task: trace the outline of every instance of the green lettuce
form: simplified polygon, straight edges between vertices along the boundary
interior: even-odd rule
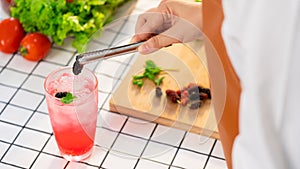
[[[112,17],[116,9],[127,0],[74,0],[73,2],[69,3],[64,0],[15,0],[15,6],[11,7],[11,16],[19,19],[23,26],[26,32],[40,32],[50,37],[56,45],[61,45],[64,43],[64,39],[70,36],[73,36],[72,46],[80,52],[85,51],[89,38],[97,31],[102,29],[105,24],[112,20]]]

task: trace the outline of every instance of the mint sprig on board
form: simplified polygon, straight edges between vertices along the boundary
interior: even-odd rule
[[[133,76],[132,84],[133,82],[133,84],[139,86],[137,87],[142,87],[144,83],[144,79],[148,79],[154,82],[155,85],[158,86],[163,82],[164,76],[159,78],[157,77],[160,73],[163,70],[155,64],[152,60],[147,60],[145,63],[145,67],[143,75],[137,75]]]

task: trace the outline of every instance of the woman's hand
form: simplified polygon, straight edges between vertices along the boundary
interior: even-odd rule
[[[153,52],[163,47],[169,46],[174,43],[187,42],[197,39],[201,36],[202,24],[202,3],[197,2],[193,2],[178,0],[163,0],[158,7],[150,9],[145,13],[140,15],[137,21],[136,28],[136,33],[132,39],[133,42],[147,40],[144,44],[139,47],[139,53],[145,54]]]

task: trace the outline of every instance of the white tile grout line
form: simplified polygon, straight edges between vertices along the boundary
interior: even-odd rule
[[[10,149],[20,134],[33,116],[36,112],[38,108],[42,103],[43,101],[43,99],[42,99],[33,112],[22,127],[21,129],[16,136],[3,155],[0,160],[1,163],[3,159]],[[22,83],[15,92],[8,102],[4,107],[3,110],[2,110],[0,115],[1,115],[4,109],[9,105],[11,101],[25,83],[35,69],[36,69],[40,62],[38,62],[28,75]],[[16,125],[15,123],[14,125]]]
[[[212,146],[207,159],[204,165],[204,168],[202,169],[205,169],[207,165],[212,153],[217,142],[217,140],[216,138]]]

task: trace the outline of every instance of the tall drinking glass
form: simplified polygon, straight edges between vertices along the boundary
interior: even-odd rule
[[[93,148],[96,128],[98,105],[98,82],[96,76],[89,70],[85,68],[82,71],[79,75],[73,75],[71,66],[66,68],[62,68],[54,71],[48,75],[44,83],[44,87],[46,92],[46,99],[52,127],[57,144],[61,154],[67,161],[80,161],[90,156]]]

